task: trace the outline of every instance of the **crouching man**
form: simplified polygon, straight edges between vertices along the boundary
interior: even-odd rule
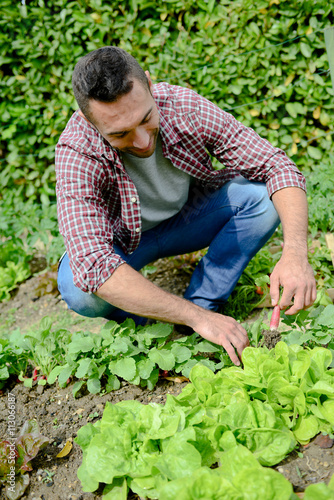
[[[121,322],[130,316],[140,325],[148,318],[189,326],[203,337],[224,347],[234,363],[239,364],[242,351],[249,343],[246,331],[237,321],[217,312],[228,298],[249,261],[267,241],[281,221],[284,235],[284,251],[271,276],[271,296],[273,305],[278,303],[280,286],[284,289],[279,305],[284,308],[294,301],[288,312],[292,314],[312,304],[316,297],[314,274],[307,260],[307,206],[304,177],[282,150],[276,148],[212,103],[189,89],[164,83],[152,84],[149,73],[144,71],[133,57],[122,49],[109,46],[94,51],[81,58],[74,68],[72,83],[79,110],[74,113],[61,136],[56,149],[57,197],[60,230],[64,238],[67,252],[60,262],[58,280],[61,295],[71,309],[84,316],[109,318]],[[159,258],[196,251],[205,247],[209,250],[197,265],[183,299],[168,293],[153,284],[138,272],[142,267]],[[224,164],[222,170],[213,170],[210,154]]]

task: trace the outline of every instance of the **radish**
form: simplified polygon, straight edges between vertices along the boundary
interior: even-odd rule
[[[278,305],[276,305],[273,310],[273,311],[270,322],[270,330],[277,330],[279,325],[280,317],[280,306]]]
[[[38,368],[39,367],[35,367],[33,371],[33,376],[32,374],[33,381],[36,381],[37,380]]]

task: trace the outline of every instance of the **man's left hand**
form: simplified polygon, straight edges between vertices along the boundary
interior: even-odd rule
[[[293,298],[293,304],[285,313],[291,315],[295,314],[299,311],[312,305],[316,298],[316,284],[313,270],[306,258],[303,258],[297,251],[291,251],[283,252],[282,257],[276,265],[270,277],[270,292],[272,301],[272,305],[278,304],[280,295],[280,286],[283,287],[283,291],[280,302],[280,308],[283,309],[290,306]]]

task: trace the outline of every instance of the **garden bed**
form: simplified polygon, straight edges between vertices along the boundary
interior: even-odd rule
[[[119,389],[106,394],[91,394],[87,392],[78,393],[75,399],[72,394],[73,382],[64,388],[60,388],[57,382],[51,386],[39,386],[36,381],[30,389],[21,383],[11,383],[10,391],[15,397],[17,421],[16,426],[18,431],[28,419],[36,419],[39,425],[41,434],[49,439],[50,443],[42,450],[32,462],[33,471],[29,473],[30,483],[22,499],[28,500],[89,500],[102,498],[102,489],[92,493],[83,493],[77,473],[82,461],[82,450],[73,440],[79,429],[89,422],[94,423],[102,416],[106,401],[116,403],[127,400],[136,400],[144,404],[152,402],[164,405],[167,394],[178,395],[187,384],[182,378],[174,377],[173,381],[161,377],[152,391],[123,381]],[[12,330],[19,327],[22,333],[38,323],[41,318],[48,315],[63,323],[73,332],[85,329],[97,333],[106,321],[101,319],[81,319],[74,313],[68,311],[55,290],[49,287],[49,293],[41,292],[42,274],[23,283],[10,301],[0,305],[2,326]],[[309,444],[297,448],[281,463],[273,467],[290,481],[299,497],[303,499],[303,492],[308,485],[323,481],[328,482],[334,472],[333,440],[328,436],[324,437],[320,435]],[[182,269],[176,270],[173,262],[163,260],[156,263],[154,271],[150,276],[155,283],[169,291],[182,295],[189,280],[189,273]],[[6,435],[7,417],[7,392],[3,391],[0,401],[0,435]],[[66,446],[72,449],[63,458],[57,458],[57,454]],[[47,280],[50,284],[55,276],[49,272]],[[6,499],[3,490],[0,499]],[[131,499],[140,498],[132,493]],[[256,315],[249,320],[255,321]]]

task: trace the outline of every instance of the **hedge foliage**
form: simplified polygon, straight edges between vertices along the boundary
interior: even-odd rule
[[[323,30],[333,24],[333,3],[326,0],[231,0],[170,0],[163,2],[148,0],[128,0],[120,1],[83,0],[68,2],[61,0],[22,0],[18,2],[2,0],[0,26],[1,95],[0,114],[2,134],[0,146],[0,185],[47,204],[55,197],[54,147],[71,114],[76,107],[70,85],[72,71],[75,63],[85,53],[105,45],[117,45],[131,52],[151,74],[153,79],[191,87],[217,104],[276,145],[285,149],[301,168],[307,164],[311,169],[318,160],[324,161],[332,146],[334,125],[331,119],[334,103]]]

